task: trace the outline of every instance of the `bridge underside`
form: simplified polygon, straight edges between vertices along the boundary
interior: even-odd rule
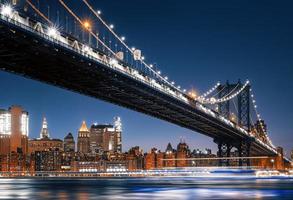
[[[0,20],[0,69],[9,72],[73,91],[81,94],[96,98],[115,104],[167,121],[200,133],[213,138],[217,144],[228,143],[235,147],[247,142],[249,149],[250,155],[273,155],[275,153],[257,143],[239,131],[230,127],[221,121],[214,118],[197,109],[155,89],[124,74],[114,70],[100,63],[91,60],[75,52],[55,44],[29,32],[23,30],[15,26],[5,24],[6,22]]]

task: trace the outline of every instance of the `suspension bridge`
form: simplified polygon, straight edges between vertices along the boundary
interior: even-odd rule
[[[99,99],[152,116],[211,137],[218,146],[218,156],[223,158],[220,163],[227,166],[232,148],[237,149],[239,158],[239,165],[249,165],[249,156],[275,156],[279,153],[268,136],[266,125],[257,111],[257,107],[251,84],[248,80],[244,82],[239,81],[235,83],[218,83],[202,95],[198,95],[177,85],[161,72],[158,67],[147,63],[141,50],[127,45],[125,37],[118,34],[114,29],[114,25],[108,23],[102,18],[101,11],[97,10],[86,0],[78,2],[86,8],[94,20],[84,20],[78,11],[74,10],[72,5],[63,0],[45,1],[41,3],[37,1],[26,0],[24,1],[14,1],[10,4],[1,2],[0,23],[0,65],[1,70],[16,74]],[[52,17],[52,8],[58,9],[57,16]],[[65,16],[63,20],[61,16]]]

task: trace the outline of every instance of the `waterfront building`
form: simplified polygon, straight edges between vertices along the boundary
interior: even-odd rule
[[[57,148],[56,150],[42,151],[36,151],[34,155],[35,165],[35,171],[60,171],[61,167],[61,158],[62,154]]]
[[[156,148],[152,148],[150,152],[144,155],[145,160],[144,163],[144,167],[147,171],[148,170],[156,169],[156,153],[158,152]]]
[[[188,146],[182,139],[178,145],[177,144],[176,160],[177,158],[176,162],[176,166],[179,167],[187,167],[188,165],[188,161],[186,159],[189,157],[190,151]]]
[[[103,154],[103,152],[120,153],[122,153],[122,142],[121,138],[122,132],[122,125],[121,120],[119,117],[115,117],[114,120],[114,125],[106,124],[93,124],[90,129],[90,152],[93,154]]]
[[[75,143],[74,138],[72,134],[73,133],[69,133],[65,136],[64,141],[64,151],[67,152],[75,152]]]
[[[81,126],[78,132],[78,136],[77,151],[80,153],[86,154],[90,153],[90,131],[88,129],[85,121],[83,121]]]
[[[144,168],[144,162],[143,151],[139,148],[141,147],[136,146],[134,147],[132,147],[126,154],[126,160],[128,165],[127,167],[129,171],[131,171],[140,170]]]
[[[24,111],[21,106],[12,106],[7,110],[0,109],[0,154],[4,154],[3,155],[7,154],[11,152],[16,152],[26,154],[28,150],[29,119],[28,112]]]
[[[175,152],[176,153],[171,144],[172,143],[168,143],[165,153],[165,160],[166,158],[164,165],[164,167],[176,167],[176,163],[175,158],[176,160],[176,156]]]
[[[63,151],[63,141],[59,139],[50,138],[49,136],[48,123],[46,119],[47,118],[43,118],[42,127],[40,133],[40,138],[33,139],[29,140],[28,145],[28,151],[31,155],[31,153],[35,153],[37,151],[42,152],[40,151],[58,150]]]

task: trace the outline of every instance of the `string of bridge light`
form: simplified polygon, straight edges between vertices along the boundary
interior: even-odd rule
[[[101,11],[100,10],[96,11],[88,2],[87,0],[82,0],[85,4],[102,23],[116,38],[117,39],[118,39],[132,55],[133,56],[135,56],[135,51],[136,49],[134,47],[130,48],[125,42],[126,39],[123,35],[122,37],[118,36],[113,29],[114,29],[114,26],[115,25],[106,23],[100,15],[101,15]],[[185,92],[187,91],[185,89],[181,90],[181,86],[175,86],[175,82],[174,81],[170,82],[168,80],[168,76],[163,77],[160,70],[157,70],[157,71],[153,69],[153,65],[151,64],[147,64],[145,61],[145,57],[143,56],[142,55],[140,60],[144,66],[152,72],[164,82],[166,83],[174,89],[178,91],[186,93]]]
[[[215,91],[221,84],[222,83],[218,82],[217,83],[217,84],[213,86],[215,87],[213,87],[202,95],[197,98],[201,99],[206,97]]]
[[[93,36],[112,54],[117,57],[117,55],[102,41],[90,30],[89,25],[86,26],[76,14],[67,6],[63,0],[59,0],[60,4],[87,30]],[[50,28],[49,26],[48,34],[51,35],[51,36],[60,34],[56,27],[53,26],[53,22],[48,19],[32,2],[29,1],[31,0],[26,0],[29,5],[42,17],[52,26]],[[159,75],[159,79],[160,78],[166,82],[174,88],[180,92],[182,92],[180,86],[177,86],[177,89],[174,85],[175,83],[173,80],[170,84],[167,80],[168,80],[168,77],[167,76],[163,78],[163,77]],[[122,37],[122,39],[119,38],[117,34],[115,34],[115,37],[119,39],[120,41],[124,43],[125,47],[126,45],[128,49],[129,47],[121,40],[125,40],[125,37]],[[112,33],[115,33],[111,30],[115,27],[112,25],[108,26],[105,22],[104,23]],[[154,73],[159,74],[161,74],[161,70],[157,72],[150,68]],[[101,14],[101,11],[98,11],[97,15],[98,17],[98,14]],[[184,94],[186,90],[187,89],[183,89]],[[151,65],[147,67],[153,67],[153,65]],[[143,57],[142,57],[143,59],[145,58]]]
[[[219,99],[213,98],[215,97],[209,98],[204,98],[200,99],[200,98],[198,99],[201,103],[206,104],[211,104],[222,103],[230,100],[234,98],[240,94],[249,84],[250,83],[248,79],[243,86],[236,92],[230,95],[230,94],[227,95]],[[235,87],[236,88],[238,85]]]
[[[253,93],[251,87],[250,90],[251,95],[250,93],[250,95],[252,99],[253,107],[257,117],[257,119],[260,125],[262,132],[266,134],[265,135],[267,138],[271,146],[273,146],[272,142],[269,137],[266,130],[265,131],[264,125],[262,121],[261,115],[259,113],[257,109],[258,108],[256,102],[255,97]]]

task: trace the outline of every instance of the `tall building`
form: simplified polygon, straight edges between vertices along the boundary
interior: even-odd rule
[[[90,131],[89,131],[85,122],[86,121],[83,121],[81,126],[78,132],[78,137],[77,150],[80,154],[81,153],[87,154],[90,153]]]
[[[0,154],[7,154],[10,152],[27,153],[28,149],[28,133],[29,119],[28,112],[24,111],[21,106],[11,106],[7,111],[2,109],[0,112]]]
[[[40,134],[40,139],[49,138],[51,137],[49,137],[48,124],[46,119],[44,116],[43,120],[42,127]]]
[[[40,138],[34,139],[29,140],[28,145],[28,152],[30,153],[34,153],[38,151],[45,151],[58,150],[62,151],[63,149],[63,141],[59,139],[54,139],[49,137],[48,123],[45,117],[43,120],[42,125],[40,133]]]
[[[94,124],[91,126],[90,133],[90,152],[94,154],[97,153],[101,154],[106,151],[109,152],[121,153],[122,151],[122,141],[121,137],[122,133],[122,125],[121,120],[119,117],[115,117],[114,120],[114,125],[104,124]]]
[[[75,143],[74,138],[72,134],[73,133],[69,133],[67,134],[69,135],[65,136],[64,141],[64,151],[67,152],[75,152]]]

